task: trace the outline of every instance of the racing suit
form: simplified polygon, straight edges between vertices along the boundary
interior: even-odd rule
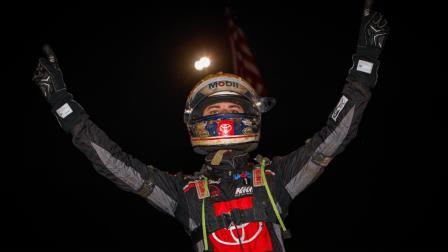
[[[43,68],[36,76],[45,96],[53,107],[53,111],[64,130],[71,133],[74,145],[85,154],[98,172],[110,180],[123,190],[139,194],[149,203],[161,211],[177,219],[191,237],[196,251],[204,251],[204,237],[206,237],[210,251],[285,251],[283,243],[282,231],[265,188],[256,182],[260,164],[251,159],[249,153],[234,150],[225,152],[220,163],[212,166],[214,152],[207,155],[201,171],[191,175],[173,175],[146,164],[126,153],[101,130],[89,117],[83,108],[73,100],[73,96],[65,91],[65,84],[50,85],[46,82],[52,79],[63,83],[59,68],[50,69],[56,59],[49,57],[49,61],[40,61]],[[331,160],[345,149],[348,143],[355,137],[365,108],[371,96],[371,89],[376,85],[378,65],[377,54],[369,54],[361,49],[353,57],[353,65],[350,70],[338,104],[330,114],[324,127],[310,138],[303,146],[284,156],[274,156],[263,171],[277,208],[283,219],[288,213],[288,207],[293,199],[319,177]],[[201,233],[203,222],[206,226],[206,236]],[[208,193],[203,190],[205,181],[208,186]],[[50,77],[45,77],[45,72],[50,72]]]
[[[194,240],[196,251],[203,251],[203,241],[200,235],[201,225],[201,201],[197,185],[203,176],[207,176],[210,195],[206,209],[208,236],[212,251],[284,251],[281,231],[263,187],[254,188],[252,173],[257,164],[250,162],[249,154],[239,151],[226,152],[220,164],[215,166],[210,163],[214,153],[207,154],[202,171],[190,176],[182,175],[172,175],[147,165],[127,154],[115,143],[83,113],[71,131],[74,145],[88,157],[97,171],[109,179],[122,189],[142,195],[150,204],[180,221]],[[371,95],[369,90],[376,80],[376,76],[360,72],[353,67],[350,71],[339,102],[329,117],[325,126],[301,147],[287,155],[272,158],[265,170],[266,178],[282,216],[286,217],[288,208],[292,200],[319,176],[332,158],[344,150],[346,146],[355,136],[364,110]],[[359,59],[355,56],[355,64]],[[374,61],[375,67],[379,63]]]

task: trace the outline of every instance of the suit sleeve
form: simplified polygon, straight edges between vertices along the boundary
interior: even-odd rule
[[[342,95],[337,105],[328,117],[326,124],[321,130],[314,134],[312,138],[308,139],[305,144],[296,150],[284,156],[274,157],[272,161],[272,167],[278,176],[277,183],[280,183],[282,188],[286,190],[292,200],[315,180],[324,170],[324,169],[335,156],[341,153],[356,135],[365,108],[371,96],[371,88],[375,86],[377,78],[377,71],[379,63],[376,59],[369,59],[354,55],[353,58],[354,65],[350,70],[342,91]]]
[[[172,216],[174,216],[179,200],[179,190],[178,177],[159,170],[151,166],[146,165],[137,159],[126,153],[114,142],[84,114],[71,131],[73,136],[72,140],[74,144],[92,163],[96,171],[111,181],[121,189],[138,194],[145,198],[149,203],[158,209]]]

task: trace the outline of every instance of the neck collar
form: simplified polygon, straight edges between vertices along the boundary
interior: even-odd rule
[[[217,171],[219,170],[224,171],[233,171],[243,169],[246,165],[249,159],[249,153],[237,150],[217,150],[206,155],[205,160],[205,164],[210,167],[212,171]]]

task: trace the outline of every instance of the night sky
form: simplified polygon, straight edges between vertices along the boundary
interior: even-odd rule
[[[50,43],[58,57],[68,89],[89,114],[91,119],[128,153],[144,162],[171,173],[192,173],[200,169],[204,157],[193,153],[182,117],[186,98],[193,85],[205,74],[219,71],[230,72],[231,66],[224,19],[225,1],[204,2],[189,5],[109,6],[98,7],[82,6],[39,8],[22,12],[24,25],[12,24],[12,32],[18,35],[20,50],[15,54],[13,75],[20,78],[21,103],[8,108],[21,107],[19,157],[22,166],[14,168],[15,175],[6,177],[6,193],[13,198],[7,208],[11,210],[5,219],[7,234],[1,246],[28,247],[111,247],[125,250],[143,248],[147,251],[192,251],[191,243],[182,226],[169,216],[157,211],[138,196],[122,191],[95,171],[83,154],[72,145],[70,136],[62,131],[37,87],[33,85],[31,78],[44,43]],[[294,237],[286,242],[287,251],[314,251],[326,248],[359,248],[378,251],[390,247],[446,247],[446,209],[442,206],[446,198],[446,125],[441,122],[446,116],[446,69],[442,68],[441,48],[447,44],[438,39],[442,31],[441,16],[433,12],[437,6],[400,6],[398,1],[377,1],[376,8],[382,11],[390,22],[392,31],[382,55],[378,82],[356,138],[315,183],[296,198],[290,208],[286,223]],[[270,95],[277,99],[277,107],[263,117],[262,138],[257,153],[271,157],[286,154],[296,149],[324,125],[328,115],[337,103],[355,50],[363,1],[336,1],[289,4],[274,2],[249,4],[231,1],[239,22],[247,37]],[[194,71],[193,62],[205,53],[211,57],[212,66],[206,73]]]

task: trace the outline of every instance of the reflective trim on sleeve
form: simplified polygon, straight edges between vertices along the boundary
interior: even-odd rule
[[[317,150],[317,152],[321,153],[326,156],[333,156],[333,155],[342,143],[343,141],[346,137],[350,129],[352,122],[354,114],[355,106],[350,109],[350,110],[339,124],[331,134],[326,138],[324,142],[320,144]]]
[[[98,155],[100,159],[106,168],[116,177],[124,182],[136,191],[139,190],[144,182],[139,173],[131,167],[127,166],[124,162],[112,156],[112,154],[103,148],[92,142],[91,144]]]
[[[169,214],[174,217],[174,213],[177,206],[177,202],[174,200],[168,195],[160,188],[156,185],[153,190],[151,194],[149,195],[147,199],[149,200],[165,212]]]
[[[194,231],[198,226],[192,218],[189,218],[189,227],[190,231]]]
[[[312,161],[312,159],[315,153],[321,153],[326,156],[332,156],[336,151],[343,141],[347,135],[350,128],[354,113],[355,107],[353,107],[345,116],[338,126],[335,129],[319,146],[303,167],[287,184],[285,188],[293,199],[308,186],[313,180],[319,174],[324,167],[319,165]]]
[[[288,192],[290,194],[291,198],[294,198],[307,187],[314,178],[319,174],[320,170],[322,167],[309,160],[305,165],[298,173],[297,175],[293,177],[290,181],[285,187],[285,188]]]

